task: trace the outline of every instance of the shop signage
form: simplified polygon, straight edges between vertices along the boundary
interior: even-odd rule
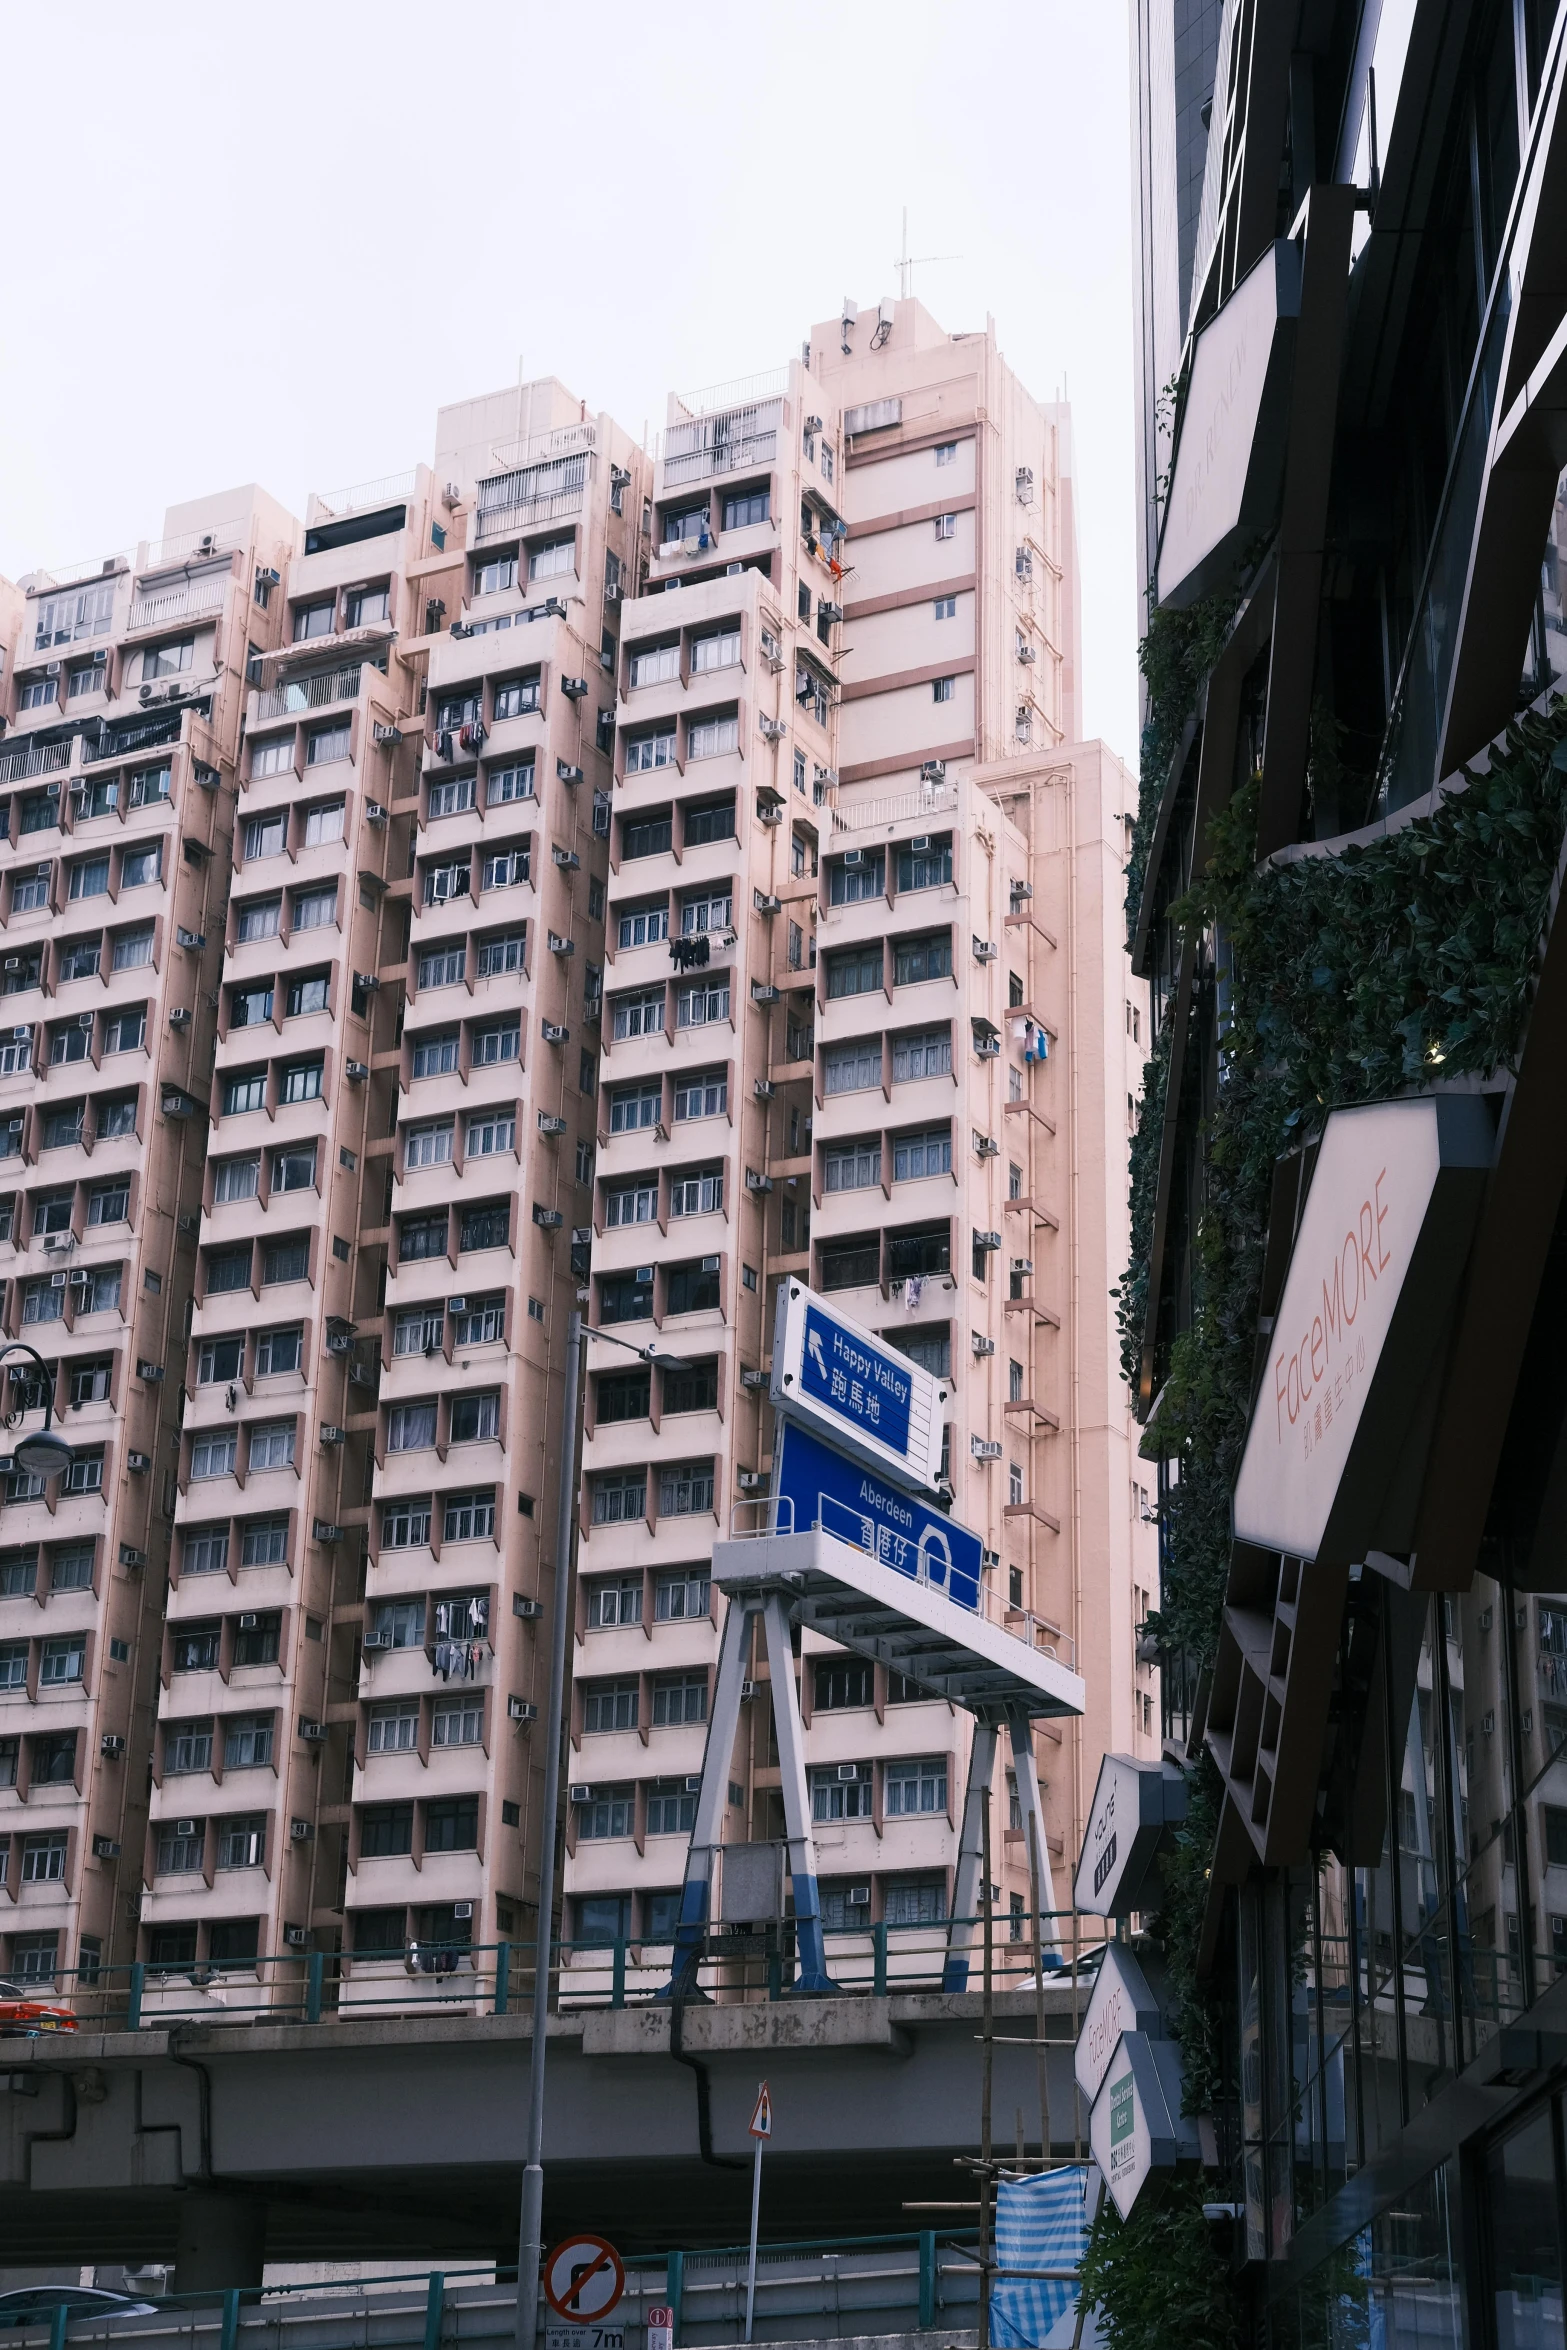
[[[1196,2123],[1181,2116],[1182,2088],[1179,2045],[1135,2030],[1121,2035],[1090,2111],[1090,2148],[1120,2215],[1124,2220],[1153,2175],[1171,2170],[1180,2159],[1196,2158],[1200,2151]]]
[[[1372,1548],[1406,1550],[1409,1531],[1387,1515],[1389,1489],[1433,1365],[1439,1363],[1493,1148],[1491,1116],[1478,1095],[1453,1094],[1338,1110],[1328,1117],[1298,1227],[1234,1493],[1234,1532],[1241,1541],[1301,1558],[1354,1562]]]
[[[1100,1916],[1125,1917],[1141,1909],[1151,1866],[1167,1828],[1177,1825],[1186,1817],[1187,1791],[1185,1776],[1176,1764],[1109,1754],[1102,1759],[1074,1883],[1074,1904],[1079,1910]]]
[[[1281,238],[1260,258],[1197,338],[1174,454],[1157,567],[1158,602],[1181,608],[1209,593],[1228,575],[1245,546],[1274,521],[1281,486],[1300,275],[1297,247]]]
[[[1086,2103],[1091,2109],[1124,2033],[1159,2034],[1161,2022],[1160,2012],[1140,1966],[1121,1944],[1106,1945],[1077,2040],[1074,2061],[1075,2079]]]
[[[862,1463],[918,1490],[933,1490],[939,1473],[942,1439],[942,1410],[948,1392],[941,1382],[891,1345],[846,1318],[798,1281],[786,1280],[778,1288],[769,1400],[778,1414],[818,1434]]]

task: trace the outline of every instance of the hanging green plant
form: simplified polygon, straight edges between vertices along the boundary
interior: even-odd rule
[[[1146,685],[1146,714],[1139,755],[1139,806],[1127,867],[1126,911],[1129,925],[1134,924],[1142,893],[1146,865],[1171,762],[1187,718],[1193,711],[1201,688],[1222,649],[1240,599],[1240,587],[1229,587],[1182,610],[1156,605],[1151,581],[1149,625],[1139,648],[1139,666]]]
[[[1204,2189],[1200,2178],[1177,2177],[1157,2199],[1144,2195],[1124,2222],[1107,2197],[1099,2208],[1080,2265],[1083,2302],[1094,2309],[1100,2338],[1112,2350],[1233,2350],[1240,2338],[1240,2308],[1225,2261],[1215,2254],[1210,2224],[1203,2216]]]

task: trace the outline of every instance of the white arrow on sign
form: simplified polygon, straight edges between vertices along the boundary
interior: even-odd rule
[[[807,1335],[807,1347],[824,1381],[828,1379],[828,1371],[819,1334],[814,1330],[810,1330]]]

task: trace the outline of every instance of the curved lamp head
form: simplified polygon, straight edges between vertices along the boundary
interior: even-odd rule
[[[32,1474],[51,1480],[62,1476],[73,1463],[74,1453],[69,1443],[50,1428],[28,1432],[15,1444],[13,1457],[17,1465]]]

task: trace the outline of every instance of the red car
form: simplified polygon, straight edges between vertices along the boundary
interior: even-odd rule
[[[40,1995],[41,1987],[31,1987],[0,1978],[0,2037],[35,2036],[41,2033],[78,2030],[77,2020],[70,2009],[58,2001]]]

